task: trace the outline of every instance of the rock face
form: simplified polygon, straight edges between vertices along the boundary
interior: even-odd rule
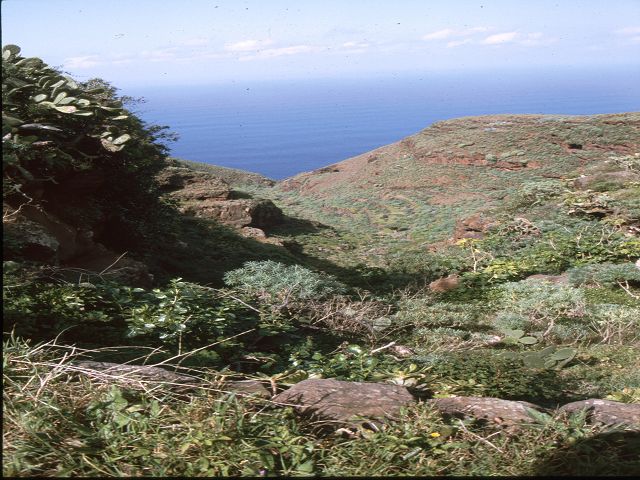
[[[3,231],[16,254],[27,259],[66,267],[62,274],[70,281],[77,281],[81,270],[84,274],[95,275],[103,274],[131,286],[150,287],[153,279],[145,264],[129,258],[125,258],[94,241],[92,231],[85,227],[75,228],[63,222],[43,209],[28,205],[15,214],[8,217],[3,223]]]
[[[627,404],[608,400],[594,399],[590,399],[566,404],[559,409],[559,413],[573,413],[586,410],[587,414],[587,418],[590,423],[597,423],[609,426],[613,426],[622,425],[640,431],[640,404]]]
[[[197,172],[187,168],[170,166],[161,171],[156,177],[160,189],[164,192],[173,192],[180,191],[179,196],[185,200],[228,199],[230,195],[230,187],[225,181],[213,175],[202,172]]]
[[[282,211],[269,200],[259,199],[240,199],[218,200],[207,199],[196,203],[191,203],[186,205],[181,208],[183,212],[198,217],[211,219],[219,221],[224,224],[239,228],[248,226],[260,228],[267,228],[281,223],[283,219]]]
[[[428,403],[433,405],[443,416],[448,417],[466,418],[470,417],[493,424],[507,426],[512,426],[524,423],[530,423],[534,420],[527,411],[527,408],[540,411],[542,407],[523,401],[513,401],[494,398],[472,397],[450,397],[448,398],[440,398],[427,400]]]
[[[360,419],[377,420],[392,419],[399,414],[401,408],[415,403],[415,399],[405,387],[397,385],[357,382],[350,382],[331,379],[308,379],[296,384],[288,390],[284,391],[273,398],[274,403],[292,405],[302,415],[309,416],[321,421],[347,423]]]
[[[283,222],[283,212],[269,200],[261,199],[234,198],[229,184],[220,178],[206,172],[196,171],[183,167],[170,166],[166,168],[155,177],[162,191],[180,202],[180,211],[201,218],[211,219],[236,228],[250,227],[259,228],[268,228]]]

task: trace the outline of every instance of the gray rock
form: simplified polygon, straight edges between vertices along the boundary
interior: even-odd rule
[[[270,398],[271,394],[264,384],[255,380],[231,380],[224,383],[221,389],[224,391],[229,391],[240,395],[241,396],[256,396],[262,398]]]
[[[27,258],[39,261],[55,261],[60,244],[58,241],[45,227],[38,223],[22,217],[18,217],[15,222],[8,222],[3,224],[3,232],[7,239],[16,244],[23,255]]]
[[[323,421],[341,423],[350,423],[364,420],[377,421],[391,420],[396,419],[402,408],[413,404],[417,401],[404,386],[375,383],[353,382],[341,381],[333,379],[308,379],[297,384],[273,398],[277,404],[293,406],[299,414]]]
[[[109,382],[134,384],[152,386],[155,384],[164,384],[170,387],[176,387],[181,390],[187,390],[196,388],[201,385],[203,379],[189,375],[181,374],[169,371],[159,367],[149,366],[143,366],[84,360],[71,363],[71,370],[97,379]]]
[[[606,426],[625,426],[640,431],[640,404],[629,404],[608,400],[592,399],[568,403],[560,408],[558,412],[572,414],[586,409],[588,422],[602,424]]]
[[[623,170],[621,171],[602,173],[580,177],[574,180],[574,186],[579,189],[589,189],[599,184],[608,184],[613,186],[622,187],[633,182],[640,182],[640,176],[639,174],[629,170]]]
[[[539,411],[543,410],[540,406],[522,401],[513,401],[496,398],[468,397],[451,397],[447,398],[440,398],[427,400],[427,403],[432,404],[444,417],[472,418],[485,421],[492,424],[506,426],[511,426],[526,423],[530,423],[534,421],[533,417],[528,413],[527,408]]]

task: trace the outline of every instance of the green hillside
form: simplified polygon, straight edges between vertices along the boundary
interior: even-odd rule
[[[143,123],[113,87],[99,78],[79,83],[36,58],[24,58],[16,45],[3,47],[3,475],[8,476],[442,476],[635,475],[640,467],[640,113],[585,116],[495,115],[441,121],[395,144],[278,183],[252,173],[167,157],[167,128]]]

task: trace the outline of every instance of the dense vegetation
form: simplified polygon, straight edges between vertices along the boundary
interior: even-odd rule
[[[491,213],[494,220],[481,239],[464,238],[429,252],[417,242],[395,243],[386,256],[368,261],[357,238],[359,226],[305,229],[303,221],[290,218],[276,233],[299,246],[287,249],[247,240],[216,223],[183,216],[158,190],[153,176],[168,163],[162,141],[171,138],[162,127],[148,126],[124,106],[115,89],[101,80],[78,83],[35,58],[23,58],[16,46],[3,48],[3,193],[5,222],[13,222],[27,206],[37,206],[76,227],[102,231],[95,239],[113,250],[128,251],[151,266],[156,284],[142,288],[96,271],[70,278],[64,264],[36,259],[7,237],[3,267],[4,349],[3,457],[4,475],[363,475],[452,475],[631,474],[638,469],[635,448],[624,434],[604,434],[580,416],[562,420],[541,414],[539,425],[515,437],[487,432],[479,424],[446,422],[422,403],[406,411],[401,419],[375,431],[361,429],[349,436],[330,435],[285,408],[275,408],[260,399],[239,397],[220,388],[225,378],[254,378],[280,389],[310,377],[403,384],[432,397],[467,395],[531,401],[550,407],[577,399],[601,398],[640,403],[640,270],[633,264],[640,256],[640,242],[633,232],[640,216],[639,184],[600,184],[589,190],[578,190],[568,179],[531,179],[513,188]],[[98,376],[74,376],[72,363],[79,358],[161,365],[197,374],[212,384],[188,396],[140,384],[116,384]],[[246,192],[267,191],[270,184],[232,172],[222,172]],[[639,172],[639,156],[616,155],[607,167]],[[446,275],[458,275],[458,289],[432,292],[426,285]],[[382,347],[392,341],[412,349],[410,357],[396,356]],[[566,282],[554,283],[528,276],[565,273]],[[300,216],[304,209],[288,206],[287,214]],[[348,261],[321,253],[341,251]]]

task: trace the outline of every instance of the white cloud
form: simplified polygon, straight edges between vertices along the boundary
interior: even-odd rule
[[[636,44],[640,44],[640,27],[626,27],[616,30],[614,33],[619,36],[623,37],[625,43],[634,45]]]
[[[451,48],[471,43],[473,41],[470,39],[465,39],[463,40],[449,41],[446,45],[447,48]]]
[[[93,67],[101,64],[102,62],[98,59],[101,58],[97,55],[87,55],[89,56],[70,57],[65,59],[63,63],[64,67],[71,70],[78,69],[84,69]]]
[[[284,56],[297,55],[297,54],[317,52],[322,48],[309,45],[295,45],[293,46],[266,49],[258,51],[255,55],[251,55],[240,57],[240,61],[274,58]]]
[[[261,40],[250,39],[228,44],[227,43],[224,47],[225,50],[231,52],[246,52],[258,50],[273,43],[273,40]]]
[[[544,46],[549,45],[556,42],[558,40],[555,38],[546,37],[542,32],[534,32],[528,34],[517,43],[526,46]]]
[[[471,36],[478,33],[485,32],[492,29],[489,27],[480,26],[478,27],[474,27],[459,29],[445,29],[432,32],[423,36],[422,39],[427,41],[434,40],[443,40],[454,37],[464,37]]]
[[[432,32],[423,36],[422,39],[425,40],[440,40],[448,38],[455,34],[455,31],[451,29],[445,29],[433,32]]]
[[[346,42],[342,44],[343,49],[344,48],[356,48],[361,49],[369,47],[370,44],[365,42],[359,42],[349,41],[351,42]]]
[[[491,45],[495,45],[500,44],[509,43],[514,41],[519,34],[516,32],[504,32],[506,33],[495,34],[487,37],[481,42],[484,44]]]

